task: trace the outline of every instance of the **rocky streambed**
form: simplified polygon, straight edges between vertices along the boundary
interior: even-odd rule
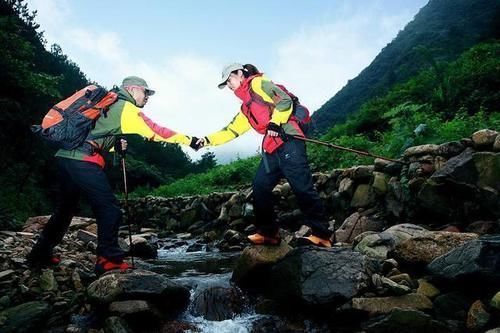
[[[93,273],[97,227],[93,219],[75,218],[58,250],[64,258],[59,266],[41,270],[31,270],[24,261],[47,217],[35,217],[28,220],[22,231],[0,231],[0,332],[346,332],[421,332],[431,330],[439,332],[500,332],[500,134],[491,130],[482,130],[463,140],[435,145],[411,147],[404,154],[405,165],[376,160],[375,164],[315,174],[315,184],[330,214],[330,227],[335,230],[335,248],[296,247],[296,239],[311,232],[301,222],[302,217],[288,183],[282,183],[275,188],[276,206],[283,242],[276,247],[249,246],[244,237],[254,231],[252,202],[249,190],[192,197],[162,198],[149,197],[133,200],[130,204],[134,235],[132,244],[128,244],[126,230],[120,232],[121,246],[135,254],[137,270],[127,273],[111,272],[98,279]]]

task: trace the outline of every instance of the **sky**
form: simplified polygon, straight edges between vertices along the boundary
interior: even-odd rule
[[[222,0],[207,1],[197,0],[172,1],[168,0],[117,1],[102,0],[28,0],[29,9],[37,11],[37,19],[49,47],[54,43],[60,45],[64,53],[79,66],[89,79],[109,88],[120,83],[125,76],[134,75],[144,78],[156,92],[143,110],[149,117],[163,126],[188,135],[203,136],[225,127],[239,110],[240,102],[231,91],[218,89],[222,68],[231,62],[252,63],[275,82],[283,84],[292,92],[312,111],[316,110],[333,96],[351,79],[355,78],[419,11],[428,0],[281,0],[254,1]],[[232,160],[256,154],[260,150],[261,137],[252,131],[222,146],[206,148],[196,152],[186,147],[185,151],[195,160],[209,149],[215,153],[219,163],[226,163]]]

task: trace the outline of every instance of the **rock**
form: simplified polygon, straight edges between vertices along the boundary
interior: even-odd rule
[[[472,139],[475,147],[481,148],[485,148],[487,149],[493,145],[495,141],[498,134],[498,132],[491,130],[487,129],[483,129],[476,132],[472,134]]]
[[[500,152],[500,135],[497,135],[497,136],[493,144],[493,150],[496,152]]]
[[[403,216],[405,212],[406,208],[405,202],[407,201],[407,190],[405,190],[400,181],[395,177],[390,177],[388,184],[388,191],[385,196],[385,206],[387,212],[398,218]]]
[[[56,291],[58,288],[58,284],[54,276],[54,274],[53,270],[49,269],[45,270],[43,270],[41,275],[40,278],[40,286],[41,290],[46,291]]]
[[[131,333],[132,331],[129,327],[125,320],[119,317],[113,316],[107,318],[104,323],[104,332],[107,333]]]
[[[195,296],[192,306],[192,311],[195,316],[203,316],[206,320],[219,321],[231,319],[236,315],[242,312],[244,303],[242,293],[235,288],[216,287],[211,287],[202,291],[202,292]]]
[[[383,173],[379,172],[373,172],[374,177],[373,180],[372,187],[376,195],[382,195],[386,193],[388,188],[388,184],[387,186],[388,180],[387,176]]]
[[[140,300],[130,300],[126,301],[118,301],[112,302],[109,306],[109,311],[113,313],[122,314],[131,314],[140,312],[144,312],[151,311],[151,306],[146,301]]]
[[[4,324],[0,327],[2,332],[9,333],[18,333],[40,331],[40,329],[51,314],[51,307],[47,303],[39,301],[32,301],[12,307],[0,312],[0,318],[4,317]]]
[[[429,232],[422,236],[417,236],[406,240],[397,245],[393,251],[391,251],[390,256],[394,257],[399,262],[410,264],[424,264],[426,265],[438,257],[458,247],[471,240],[478,238],[477,234],[436,231],[437,232]]]
[[[11,275],[15,273],[15,271],[10,269],[2,271],[0,273],[0,280],[9,278]]]
[[[243,214],[242,212],[243,217],[248,218],[254,217],[254,208],[252,204],[250,203],[245,203],[243,207]]]
[[[297,248],[291,251],[273,267],[268,283],[273,289],[269,291],[275,299],[291,304],[304,304],[309,306],[335,304],[341,304],[358,294],[361,290],[367,286],[369,277],[366,273],[366,267],[367,263],[364,256],[354,251],[344,248],[337,248],[325,249],[309,246]]]
[[[465,321],[467,312],[469,308],[470,303],[466,297],[462,294],[458,292],[451,292],[441,295],[437,296],[434,300],[434,309],[437,316],[447,318]]]
[[[466,149],[466,147],[462,142],[458,141],[453,141],[451,142],[447,142],[440,145],[439,146],[437,150],[437,154],[446,158],[450,158],[459,154]]]
[[[359,185],[358,185],[355,191],[350,204],[352,208],[363,208],[372,206],[375,202],[375,195],[371,186],[367,184],[361,184]]]
[[[374,165],[360,165],[362,166],[357,166],[352,168],[347,171],[349,174],[350,178],[358,182],[361,182],[368,181],[372,178],[374,169]]]
[[[163,318],[162,312],[153,304],[147,301],[141,300],[127,300],[125,301],[118,301],[112,302],[109,306],[109,311],[113,314],[117,315],[125,319],[129,323],[134,326],[138,326],[141,330],[148,329],[152,329],[160,326],[160,323]]]
[[[487,235],[468,242],[446,254],[437,258],[429,264],[427,268],[430,273],[441,279],[450,281],[472,283],[472,284],[483,283],[488,286],[492,286],[500,285],[500,256],[497,254],[500,253],[500,235]]]
[[[377,171],[385,173],[389,175],[395,176],[399,176],[402,169],[403,164],[396,162],[392,162],[388,161],[377,158],[374,161],[374,170]]]
[[[473,159],[475,168],[477,171],[477,186],[482,187],[490,187],[496,190],[496,191],[500,191],[500,153],[486,152],[478,152],[473,154]]]
[[[375,318],[362,325],[364,332],[371,333],[385,333],[394,332],[417,333],[427,332],[440,333],[451,333],[452,331],[445,324],[433,319],[431,316],[420,311],[409,309],[401,309],[397,308],[382,318]]]
[[[131,253],[135,256],[145,259],[153,259],[157,258],[157,248],[156,244],[151,243],[145,238],[141,237],[138,235],[133,235],[132,240]],[[127,237],[126,241],[129,246],[129,240]]]
[[[486,333],[500,333],[500,327],[494,329],[492,329],[485,332]]]
[[[411,224],[400,224],[391,227],[380,233],[370,233],[372,234],[365,233],[360,235],[354,240],[353,245],[355,250],[374,258],[386,259],[389,251],[395,248],[398,244],[407,239],[428,233],[429,231],[422,227]]]
[[[473,331],[477,331],[481,330],[485,327],[488,322],[490,318],[490,314],[486,310],[484,304],[479,300],[472,304],[469,310],[467,315],[466,326],[469,330]]]
[[[79,229],[81,230],[78,230],[77,235],[76,235],[78,239],[85,243],[87,243],[92,242],[97,243],[97,235],[93,233],[83,230]]]
[[[242,205],[238,204],[235,204],[231,206],[228,213],[231,218],[234,218],[242,216],[243,209]]]
[[[301,225],[300,229],[297,231],[296,231],[294,235],[296,239],[297,238],[306,237],[306,236],[311,234],[312,230],[309,226],[303,225]]]
[[[352,298],[352,307],[357,310],[367,312],[372,316],[374,315],[387,314],[396,308],[404,309],[423,310],[431,310],[433,306],[431,301],[426,296],[414,293],[400,296],[381,297],[363,298]]]
[[[169,314],[181,311],[188,305],[190,293],[188,289],[159,274],[139,269],[127,274],[113,273],[107,273],[89,285],[87,292],[90,300],[97,303],[104,304],[120,300],[140,299],[150,301],[157,306],[163,311]]]
[[[427,296],[429,299],[433,299],[440,294],[440,291],[433,285],[423,278],[418,280],[418,288],[416,292],[423,295]]]
[[[500,221],[477,221],[468,225],[466,229],[468,232],[475,233],[480,235],[493,234],[500,234]]]
[[[272,265],[274,264],[284,257],[292,248],[283,241],[279,246],[270,246],[256,245],[245,248],[237,262],[232,274],[231,280],[237,284],[244,287],[250,288],[254,287],[259,288],[263,285],[268,285],[268,279],[267,275]]]
[[[382,231],[384,227],[385,222],[381,220],[376,217],[368,216],[364,216],[356,212],[347,218],[336,232],[336,239],[338,242],[349,243],[353,241],[355,237],[362,233],[366,231]]]
[[[373,274],[372,277],[372,282],[375,287],[380,289],[385,288],[386,288],[394,294],[397,295],[403,295],[411,293],[413,291],[407,286],[401,285],[390,279],[379,275],[377,274]]]
[[[417,197],[420,204],[427,209],[440,215],[456,220],[460,219],[465,220],[484,216],[483,210],[487,210],[496,216],[500,216],[500,200],[498,192],[500,191],[500,173],[496,172],[500,167],[500,153],[484,152],[474,153],[473,149],[469,148],[459,155],[450,159],[442,169],[436,172],[424,183]]]
[[[346,196],[351,197],[353,195],[354,191],[354,182],[352,179],[348,178],[341,179],[338,191],[341,194],[348,195]]]
[[[200,219],[200,215],[198,210],[195,208],[190,208],[182,211],[180,215],[180,228],[183,230],[187,229],[187,228],[195,222]]]
[[[423,145],[410,147],[403,153],[404,157],[408,158],[410,157],[422,155],[437,155],[439,150],[439,146],[434,144],[427,144]]]
[[[490,302],[490,305],[494,308],[498,310],[500,310],[500,291],[493,296]]]

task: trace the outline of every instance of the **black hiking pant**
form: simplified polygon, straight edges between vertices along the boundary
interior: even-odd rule
[[[117,199],[113,193],[103,169],[98,165],[94,163],[65,158],[56,158],[60,185],[60,190],[55,210],[43,230],[37,243],[34,248],[42,254],[51,254],[53,247],[60,243],[69,226],[74,215],[81,195],[85,197],[90,204],[95,216],[98,229],[98,235],[97,255],[120,260],[125,256],[118,244],[118,232],[122,219],[122,213]]]
[[[304,224],[310,226],[314,235],[324,239],[329,238],[332,234],[326,225],[326,219],[324,206],[318,194],[313,185],[312,175],[307,159],[305,142],[297,140],[291,140],[286,142],[274,152],[272,154],[264,153],[253,182],[253,186],[254,208],[256,220],[256,226],[259,232],[267,236],[274,236],[280,228],[275,220],[272,189],[273,190],[283,176],[288,181],[296,197],[299,206],[305,217]]]

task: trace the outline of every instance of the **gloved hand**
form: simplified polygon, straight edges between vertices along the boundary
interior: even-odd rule
[[[267,135],[272,136],[270,137],[275,137],[279,136],[285,142],[289,140],[289,137],[282,127],[272,122],[269,122],[267,128]]]
[[[128,149],[128,144],[127,140],[123,137],[117,137],[115,141],[114,148],[116,153],[117,153],[122,157],[124,157],[126,155],[127,147]]]
[[[196,151],[204,147],[206,141],[205,138],[201,138],[195,137],[193,136],[190,143],[190,147]]]

